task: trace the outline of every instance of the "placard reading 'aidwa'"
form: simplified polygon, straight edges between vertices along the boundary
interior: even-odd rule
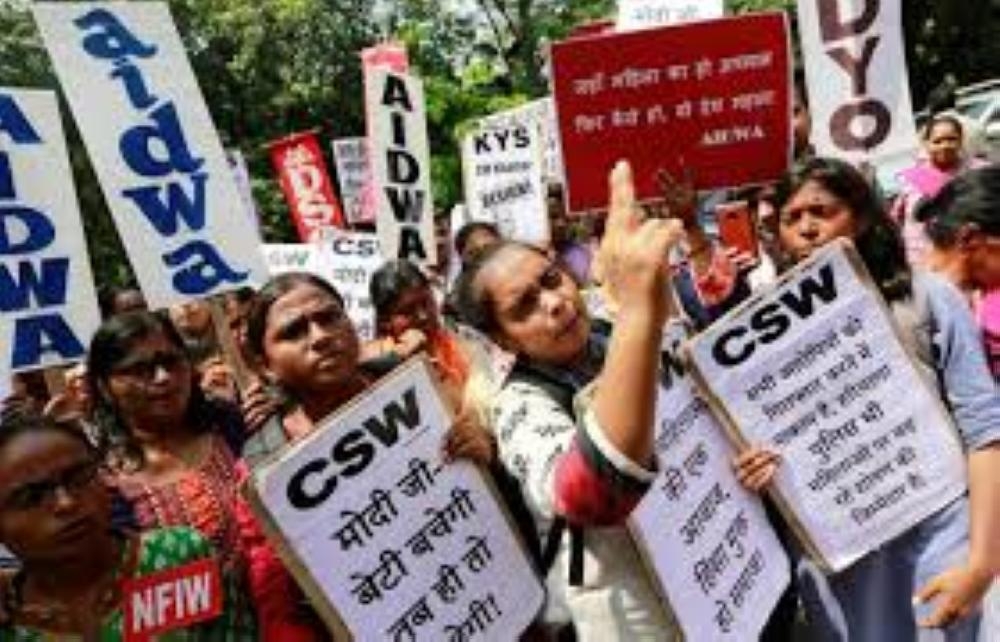
[[[847,242],[832,244],[782,278],[774,288],[761,293],[693,339],[689,348],[704,387],[724,411],[739,442],[770,446],[782,455],[774,486],[780,503],[818,560],[831,570],[840,570],[915,525],[966,491],[965,466],[955,427],[936,393],[919,372],[896,334],[889,312],[852,246]]]
[[[707,404],[697,396],[695,384],[676,355],[678,346],[688,335],[680,323],[668,327],[663,372],[658,394],[656,448],[661,473],[630,517],[631,529],[686,640],[696,642],[756,640],[789,581],[789,561],[768,520],[760,499],[739,485],[730,463],[735,452],[726,439],[725,431],[712,414]]]
[[[322,423],[315,432],[255,476],[253,504],[297,577],[334,631],[348,630],[358,642],[512,640],[525,630],[540,609],[545,595],[525,554],[479,470],[469,462],[442,463],[441,442],[452,420],[443,404],[424,361],[416,359],[347,408]]]

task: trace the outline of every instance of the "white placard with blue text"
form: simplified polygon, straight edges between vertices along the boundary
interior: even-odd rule
[[[436,263],[436,249],[431,186],[431,168],[425,109],[423,84],[418,77],[394,73],[382,68],[373,68],[368,71],[365,78],[367,123],[369,146],[369,162],[375,194],[377,231],[384,256],[388,259],[405,259],[428,268]]]
[[[665,333],[663,366],[657,400],[656,443],[660,474],[629,518],[630,528],[657,580],[657,584],[688,641],[701,642],[756,640],[790,580],[790,564],[782,546],[769,522],[760,498],[740,486],[730,465],[735,452],[707,404],[699,397],[695,381],[689,376],[679,356],[679,346],[688,336],[682,323],[670,323]]]
[[[166,3],[158,2],[37,2],[31,6],[57,74],[69,102],[118,229],[146,299],[155,309],[264,282],[266,271],[257,239],[246,219],[240,194]]]
[[[884,302],[850,242],[834,242],[692,339],[689,350],[701,384],[740,442],[772,448],[782,456],[773,487],[780,506],[812,554],[829,570],[839,571],[921,522],[967,491],[965,460],[955,426],[937,394],[935,383],[924,378],[901,341]]]
[[[6,385],[9,373],[71,363],[83,359],[91,336],[100,324],[100,316],[80,212],[55,93],[51,91],[0,88],[0,340],[3,350],[0,374]]]
[[[257,473],[251,500],[299,580],[335,632],[347,628],[355,641],[406,641],[513,640],[529,626],[543,604],[544,590],[481,472],[469,462],[444,463],[441,456],[442,441],[452,421],[434,384],[426,362],[418,359],[409,363],[352,404],[320,424],[317,430]]]

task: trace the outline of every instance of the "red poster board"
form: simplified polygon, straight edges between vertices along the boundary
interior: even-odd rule
[[[220,570],[217,560],[210,558],[126,581],[123,585],[124,642],[148,642],[158,634],[188,627],[217,618],[223,613],[223,599]]]
[[[343,214],[334,192],[320,148],[313,131],[295,134],[269,144],[271,160],[277,174],[301,242],[312,242],[327,228],[333,227],[344,228]]]
[[[553,82],[566,173],[570,211],[605,209],[608,203],[607,175],[618,159],[628,159],[632,163],[639,200],[659,198],[655,175],[662,168],[679,177],[682,162],[692,169],[698,189],[729,187],[776,180],[788,169],[791,157],[790,55],[786,15],[776,12],[737,17],[623,34],[604,34],[563,41],[552,46]]]

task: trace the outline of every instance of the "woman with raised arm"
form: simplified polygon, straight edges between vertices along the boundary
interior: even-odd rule
[[[490,406],[501,460],[518,481],[548,554],[543,563],[550,594],[545,620],[554,631],[574,627],[579,641],[670,640],[670,627],[623,522],[655,477],[653,420],[661,328],[667,316],[668,253],[682,235],[680,222],[643,219],[634,201],[631,169],[622,162],[612,171],[610,213],[599,257],[608,294],[614,298],[617,314],[610,337],[594,336],[580,292],[573,278],[536,247],[506,241],[488,248],[467,268],[459,287],[460,312],[468,323],[517,356],[516,368]]]

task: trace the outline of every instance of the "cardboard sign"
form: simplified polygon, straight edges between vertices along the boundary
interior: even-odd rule
[[[367,142],[366,138],[347,138],[334,140],[332,146],[340,190],[341,200],[348,223],[371,223],[375,221],[373,199],[374,195],[370,187],[370,171],[368,159]]]
[[[377,219],[376,225],[383,254],[388,259],[404,259],[428,267],[436,264],[436,249],[430,176],[431,169],[426,122],[423,86],[418,78],[373,68],[366,76],[366,114],[369,133],[370,164],[376,193]]]
[[[851,162],[868,161],[914,150],[917,140],[905,62],[901,0],[858,0],[851,2],[831,2],[823,0],[798,0],[798,19],[813,127],[810,138],[819,154],[841,158]]]
[[[623,32],[695,21],[721,18],[724,13],[724,2],[720,0],[618,0],[618,10],[616,28],[619,32]]]
[[[741,487],[730,465],[734,454],[724,430],[698,395],[695,381],[688,376],[679,356],[679,345],[688,336],[682,324],[673,322],[664,336],[667,348],[658,396],[656,448],[661,473],[630,517],[629,525],[686,640],[694,642],[717,640],[756,640],[790,580],[790,564],[757,496]]]
[[[128,580],[123,583],[124,604],[122,609],[124,616],[124,638],[126,642],[147,642],[155,636],[168,631],[180,629],[215,619],[222,614],[223,600],[220,570],[216,559],[206,559],[186,565]]]
[[[781,278],[775,287],[757,295],[696,337],[689,349],[703,387],[726,416],[734,438],[741,444],[763,445],[776,450],[782,457],[775,481],[776,499],[812,554],[828,569],[838,571],[913,527],[966,491],[965,459],[954,426],[937,393],[920,374],[900,340],[886,306],[849,242],[832,244]]]
[[[767,13],[629,33],[571,39],[552,46],[553,81],[567,184],[570,211],[598,210],[607,208],[607,176],[618,159],[631,161],[639,200],[662,199],[655,177],[660,168],[680,177],[682,164],[694,171],[695,186],[704,190],[775,180],[787,170],[791,156],[789,84],[790,76],[787,21],[783,13]]]
[[[307,272],[321,277],[335,287],[344,300],[345,311],[354,324],[358,334],[364,341],[375,338],[375,316],[369,293],[369,284],[374,273],[384,263],[379,251],[378,238],[374,234],[336,231],[325,238],[322,242],[310,244],[267,244],[263,246],[265,258],[272,276],[288,272]]]
[[[271,160],[277,174],[300,239],[304,243],[312,242],[331,228],[344,227],[344,219],[325,165],[319,145],[313,132],[301,132],[269,144]]]
[[[51,91],[0,88],[0,348],[0,377],[8,383],[10,373],[69,363],[84,358],[88,341],[101,322],[76,193],[55,93]]]
[[[505,111],[498,112],[484,117],[480,123],[485,127],[511,127],[520,126],[536,128],[542,133],[543,178],[546,183],[564,183],[564,176],[558,126],[555,109],[555,103],[552,97],[544,97]]]
[[[239,192],[166,4],[150,2],[35,2],[31,7],[58,77],[68,99],[120,235],[150,308],[165,307],[263,282],[267,272],[254,235],[232,233],[247,227]]]
[[[503,237],[546,246],[550,237],[549,220],[542,176],[542,134],[537,124],[513,122],[509,124],[484,124],[467,135],[462,141],[462,154],[466,202],[472,220],[495,223]]]
[[[342,411],[321,423],[317,430],[256,474],[250,498],[279,551],[336,636],[348,633],[356,640],[418,641],[515,639],[525,630],[542,606],[544,591],[481,472],[466,461],[445,464],[441,458],[442,440],[452,421],[424,361],[415,359]]]

